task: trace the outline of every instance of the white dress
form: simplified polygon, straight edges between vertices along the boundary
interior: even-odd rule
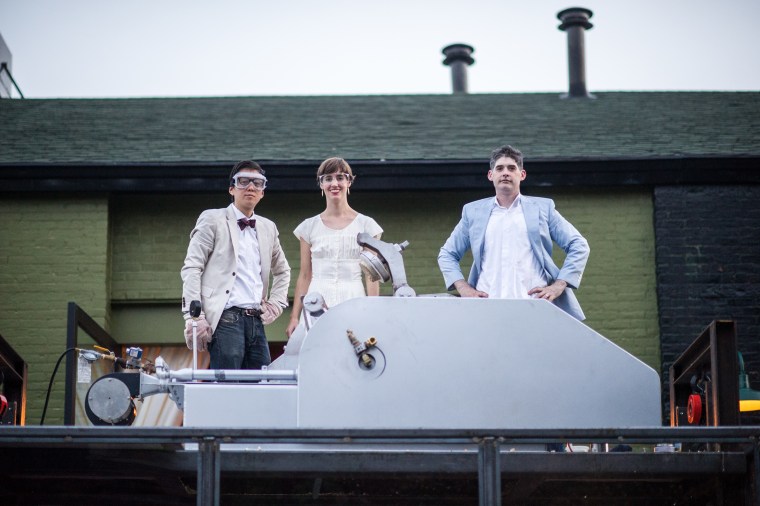
[[[307,293],[315,291],[322,295],[328,307],[332,307],[346,300],[366,295],[359,260],[361,249],[356,240],[357,234],[364,232],[374,237],[384,232],[374,219],[359,213],[352,222],[342,229],[337,230],[329,228],[323,223],[319,215],[305,220],[293,231],[297,238],[302,239],[311,245],[312,278]]]

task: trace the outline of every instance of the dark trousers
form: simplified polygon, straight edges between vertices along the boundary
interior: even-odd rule
[[[259,369],[272,363],[263,324],[259,316],[246,316],[238,309],[231,308],[223,312],[212,339],[208,347],[210,355],[210,369]]]

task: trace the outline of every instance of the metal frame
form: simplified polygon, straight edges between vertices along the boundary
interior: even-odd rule
[[[705,420],[703,426],[740,425],[738,370],[736,327],[735,321],[712,321],[685,351],[674,361],[669,370],[670,408],[670,416],[671,426],[679,426],[679,408],[685,408],[689,396],[692,392],[691,379],[694,375],[698,376],[706,373],[710,375],[709,390],[705,392]]]
[[[694,474],[700,475],[745,476],[742,494],[746,503],[760,505],[760,484],[757,470],[760,463],[760,427],[723,427],[542,430],[526,429],[482,432],[477,430],[288,430],[184,428],[76,427],[9,427],[0,432],[0,448],[6,455],[14,449],[23,452],[31,448],[86,449],[90,460],[98,449],[107,449],[103,456],[123,464],[125,448],[145,451],[154,467],[186,472],[194,469],[197,475],[197,505],[219,505],[221,473],[225,472],[244,473],[273,472],[353,472],[365,473],[414,471],[419,473],[460,472],[478,474],[480,506],[499,506],[502,500],[501,481],[505,475],[558,473],[580,479],[585,475],[599,478],[625,475],[626,480],[647,480],[654,476]],[[686,445],[730,443],[735,450],[719,452],[641,453],[592,453],[580,454],[533,452],[499,452],[504,444],[541,444],[566,442],[648,444],[668,442]],[[298,452],[281,452],[264,449],[256,452],[226,451],[221,445],[232,443],[268,445],[285,444],[303,445]],[[462,445],[463,451],[442,452],[432,451],[430,445]],[[368,444],[380,446],[369,454],[364,450]],[[185,449],[181,444],[196,443],[197,449]],[[399,451],[397,445],[407,445],[409,450]],[[479,451],[464,451],[474,445]]]
[[[0,372],[2,372],[2,378],[0,378],[3,388],[0,392],[5,395],[9,403],[13,405],[12,422],[13,425],[24,425],[26,416],[26,405],[27,383],[28,365],[0,334]],[[6,419],[11,415],[6,413]]]
[[[78,347],[78,329],[82,329],[100,346],[112,351],[118,350],[121,356],[121,345],[114,340],[109,333],[96,322],[82,309],[74,302],[69,302],[67,310],[67,331],[66,346],[67,350]],[[64,406],[64,425],[75,425],[76,396],[77,355],[70,352],[66,359],[65,393]]]
[[[7,74],[17,92],[18,92],[21,99],[25,98],[23,94],[13,76],[6,62],[2,62],[0,65],[0,76],[4,72]],[[10,96],[7,98],[11,98]]]

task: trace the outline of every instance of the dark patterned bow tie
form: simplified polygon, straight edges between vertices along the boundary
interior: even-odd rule
[[[248,226],[249,226],[253,229],[255,229],[255,219],[250,219],[242,218],[237,221],[237,222],[239,226],[241,231],[242,231]]]

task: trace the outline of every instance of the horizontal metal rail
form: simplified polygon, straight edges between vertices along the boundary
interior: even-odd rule
[[[474,472],[477,467],[480,505],[497,506],[501,504],[501,475],[505,472],[516,472],[527,464],[539,472],[567,472],[575,468],[600,470],[602,462],[609,461],[608,471],[612,474],[624,474],[631,471],[626,459],[634,460],[635,473],[640,474],[643,463],[663,460],[658,473],[708,473],[712,472],[746,475],[753,488],[753,504],[760,504],[758,474],[760,427],[651,427],[616,429],[475,429],[469,430],[387,429],[259,429],[171,427],[7,427],[0,430],[0,448],[49,448],[68,449],[85,448],[90,451],[113,447],[160,451],[169,456],[167,463],[197,472],[197,504],[219,504],[221,470],[246,470],[246,465],[262,470],[262,462],[291,471],[309,471],[315,465],[345,469],[347,458],[354,467],[360,455],[366,457],[366,445],[373,445],[371,455],[385,455],[385,459],[371,459],[387,466],[406,466],[405,461],[410,460],[417,472],[439,472],[456,461],[459,471]],[[638,454],[602,453],[549,455],[543,452],[500,452],[502,445],[565,443],[570,442],[629,444],[649,444],[666,443],[730,445],[732,451],[684,452],[677,454]],[[225,451],[224,445],[249,444],[266,445],[263,452]],[[461,445],[468,452],[442,451],[435,445]],[[299,445],[295,451],[276,451],[276,445]],[[399,451],[398,445],[410,445],[405,451]],[[312,455],[313,459],[301,459],[305,455]]]
[[[220,439],[224,443],[314,443],[349,444],[356,443],[431,444],[446,443],[477,444],[484,438],[494,438],[503,443],[535,444],[572,442],[634,444],[659,443],[745,443],[756,444],[760,439],[760,427],[734,426],[708,427],[661,427],[582,429],[381,429],[254,429],[219,427],[127,427],[13,426],[0,429],[0,445],[12,443],[25,445],[52,444],[73,445],[97,443],[155,444],[190,443],[209,437]]]

